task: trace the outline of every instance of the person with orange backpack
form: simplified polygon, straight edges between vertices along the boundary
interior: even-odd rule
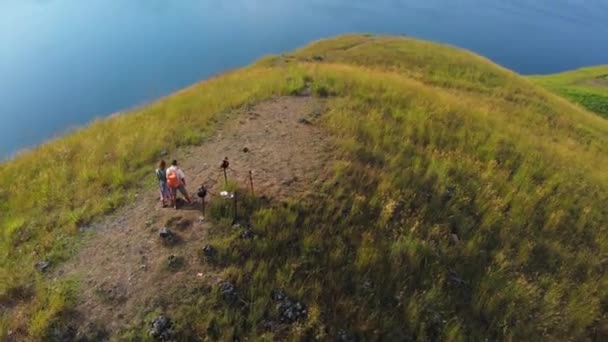
[[[185,174],[178,166],[177,160],[173,160],[171,165],[166,171],[167,185],[168,185],[172,195],[172,203],[175,209],[177,209],[177,190],[181,193],[189,205],[192,202],[185,188],[186,184]]]
[[[167,207],[167,203],[172,201],[172,194],[169,187],[167,183],[166,170],[166,164],[164,160],[161,160],[158,165],[158,167],[155,172],[158,180],[160,193],[160,198],[163,208]]]

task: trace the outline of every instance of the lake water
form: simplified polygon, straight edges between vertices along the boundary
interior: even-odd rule
[[[0,0],[0,159],[104,115],[145,103],[217,73],[251,63],[262,55],[290,50],[319,38],[350,32],[402,34],[449,43],[473,50],[520,73],[550,73],[587,65],[608,63],[608,1],[602,0],[263,0]]]

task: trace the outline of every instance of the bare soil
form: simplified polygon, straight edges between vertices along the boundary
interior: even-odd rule
[[[81,281],[81,290],[76,311],[82,321],[79,325],[83,328],[92,324],[113,335],[123,329],[139,315],[151,309],[171,305],[161,294],[178,288],[193,289],[219,282],[212,270],[199,261],[198,254],[206,243],[210,223],[201,217],[200,202],[180,209],[161,208],[156,189],[139,195],[136,202],[103,219],[94,225],[78,255],[61,267],[57,276],[75,277]],[[224,157],[228,157],[231,163],[230,180],[248,186],[249,169],[253,171],[256,195],[263,195],[276,200],[298,197],[313,189],[326,172],[333,144],[328,136],[318,127],[304,119],[319,113],[323,105],[310,97],[283,97],[272,99],[244,112],[218,129],[215,135],[200,146],[183,149],[176,155],[188,179],[187,188],[194,199],[196,188],[204,182],[215,195],[223,188],[223,174],[219,166]],[[159,237],[159,229],[167,226],[178,235],[179,241],[175,246],[164,246]],[[168,260],[171,255],[176,256],[182,265],[176,270],[169,270]],[[221,200],[212,194],[206,201]],[[154,177],[154,165],[150,165],[150,177]]]

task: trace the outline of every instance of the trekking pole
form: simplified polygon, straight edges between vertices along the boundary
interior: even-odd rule
[[[251,195],[254,197],[255,196],[254,193],[253,175],[253,171],[251,170],[249,170],[249,178],[251,191]]]
[[[236,190],[233,194],[233,198],[234,214],[233,224],[237,223],[237,193]]]

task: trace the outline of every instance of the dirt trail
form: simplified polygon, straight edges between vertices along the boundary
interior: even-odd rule
[[[82,289],[76,310],[82,318],[85,327],[92,323],[101,327],[112,335],[122,329],[138,315],[150,309],[171,305],[170,299],[161,296],[165,289],[195,289],[203,284],[217,281],[216,276],[198,261],[197,254],[205,244],[209,223],[200,219],[199,205],[179,210],[160,208],[157,190],[138,195],[136,202],[107,217],[93,226],[94,232],[86,240],[78,255],[61,268],[58,276],[74,276],[80,279]],[[253,170],[257,194],[277,199],[296,197],[313,188],[326,168],[332,144],[328,137],[317,127],[301,120],[319,109],[319,104],[309,97],[283,97],[267,101],[243,113],[218,130],[215,136],[201,146],[184,149],[177,156],[188,178],[188,190],[193,194],[200,183],[205,182],[215,194],[221,190],[223,178],[219,165],[223,157],[228,157],[234,170],[229,176],[245,186],[249,170]],[[168,225],[179,235],[181,243],[173,247],[163,247],[158,236],[159,229]],[[166,267],[170,254],[183,258],[184,266],[177,272],[169,272]],[[154,177],[152,164],[150,177]],[[209,201],[218,200],[211,195]]]

